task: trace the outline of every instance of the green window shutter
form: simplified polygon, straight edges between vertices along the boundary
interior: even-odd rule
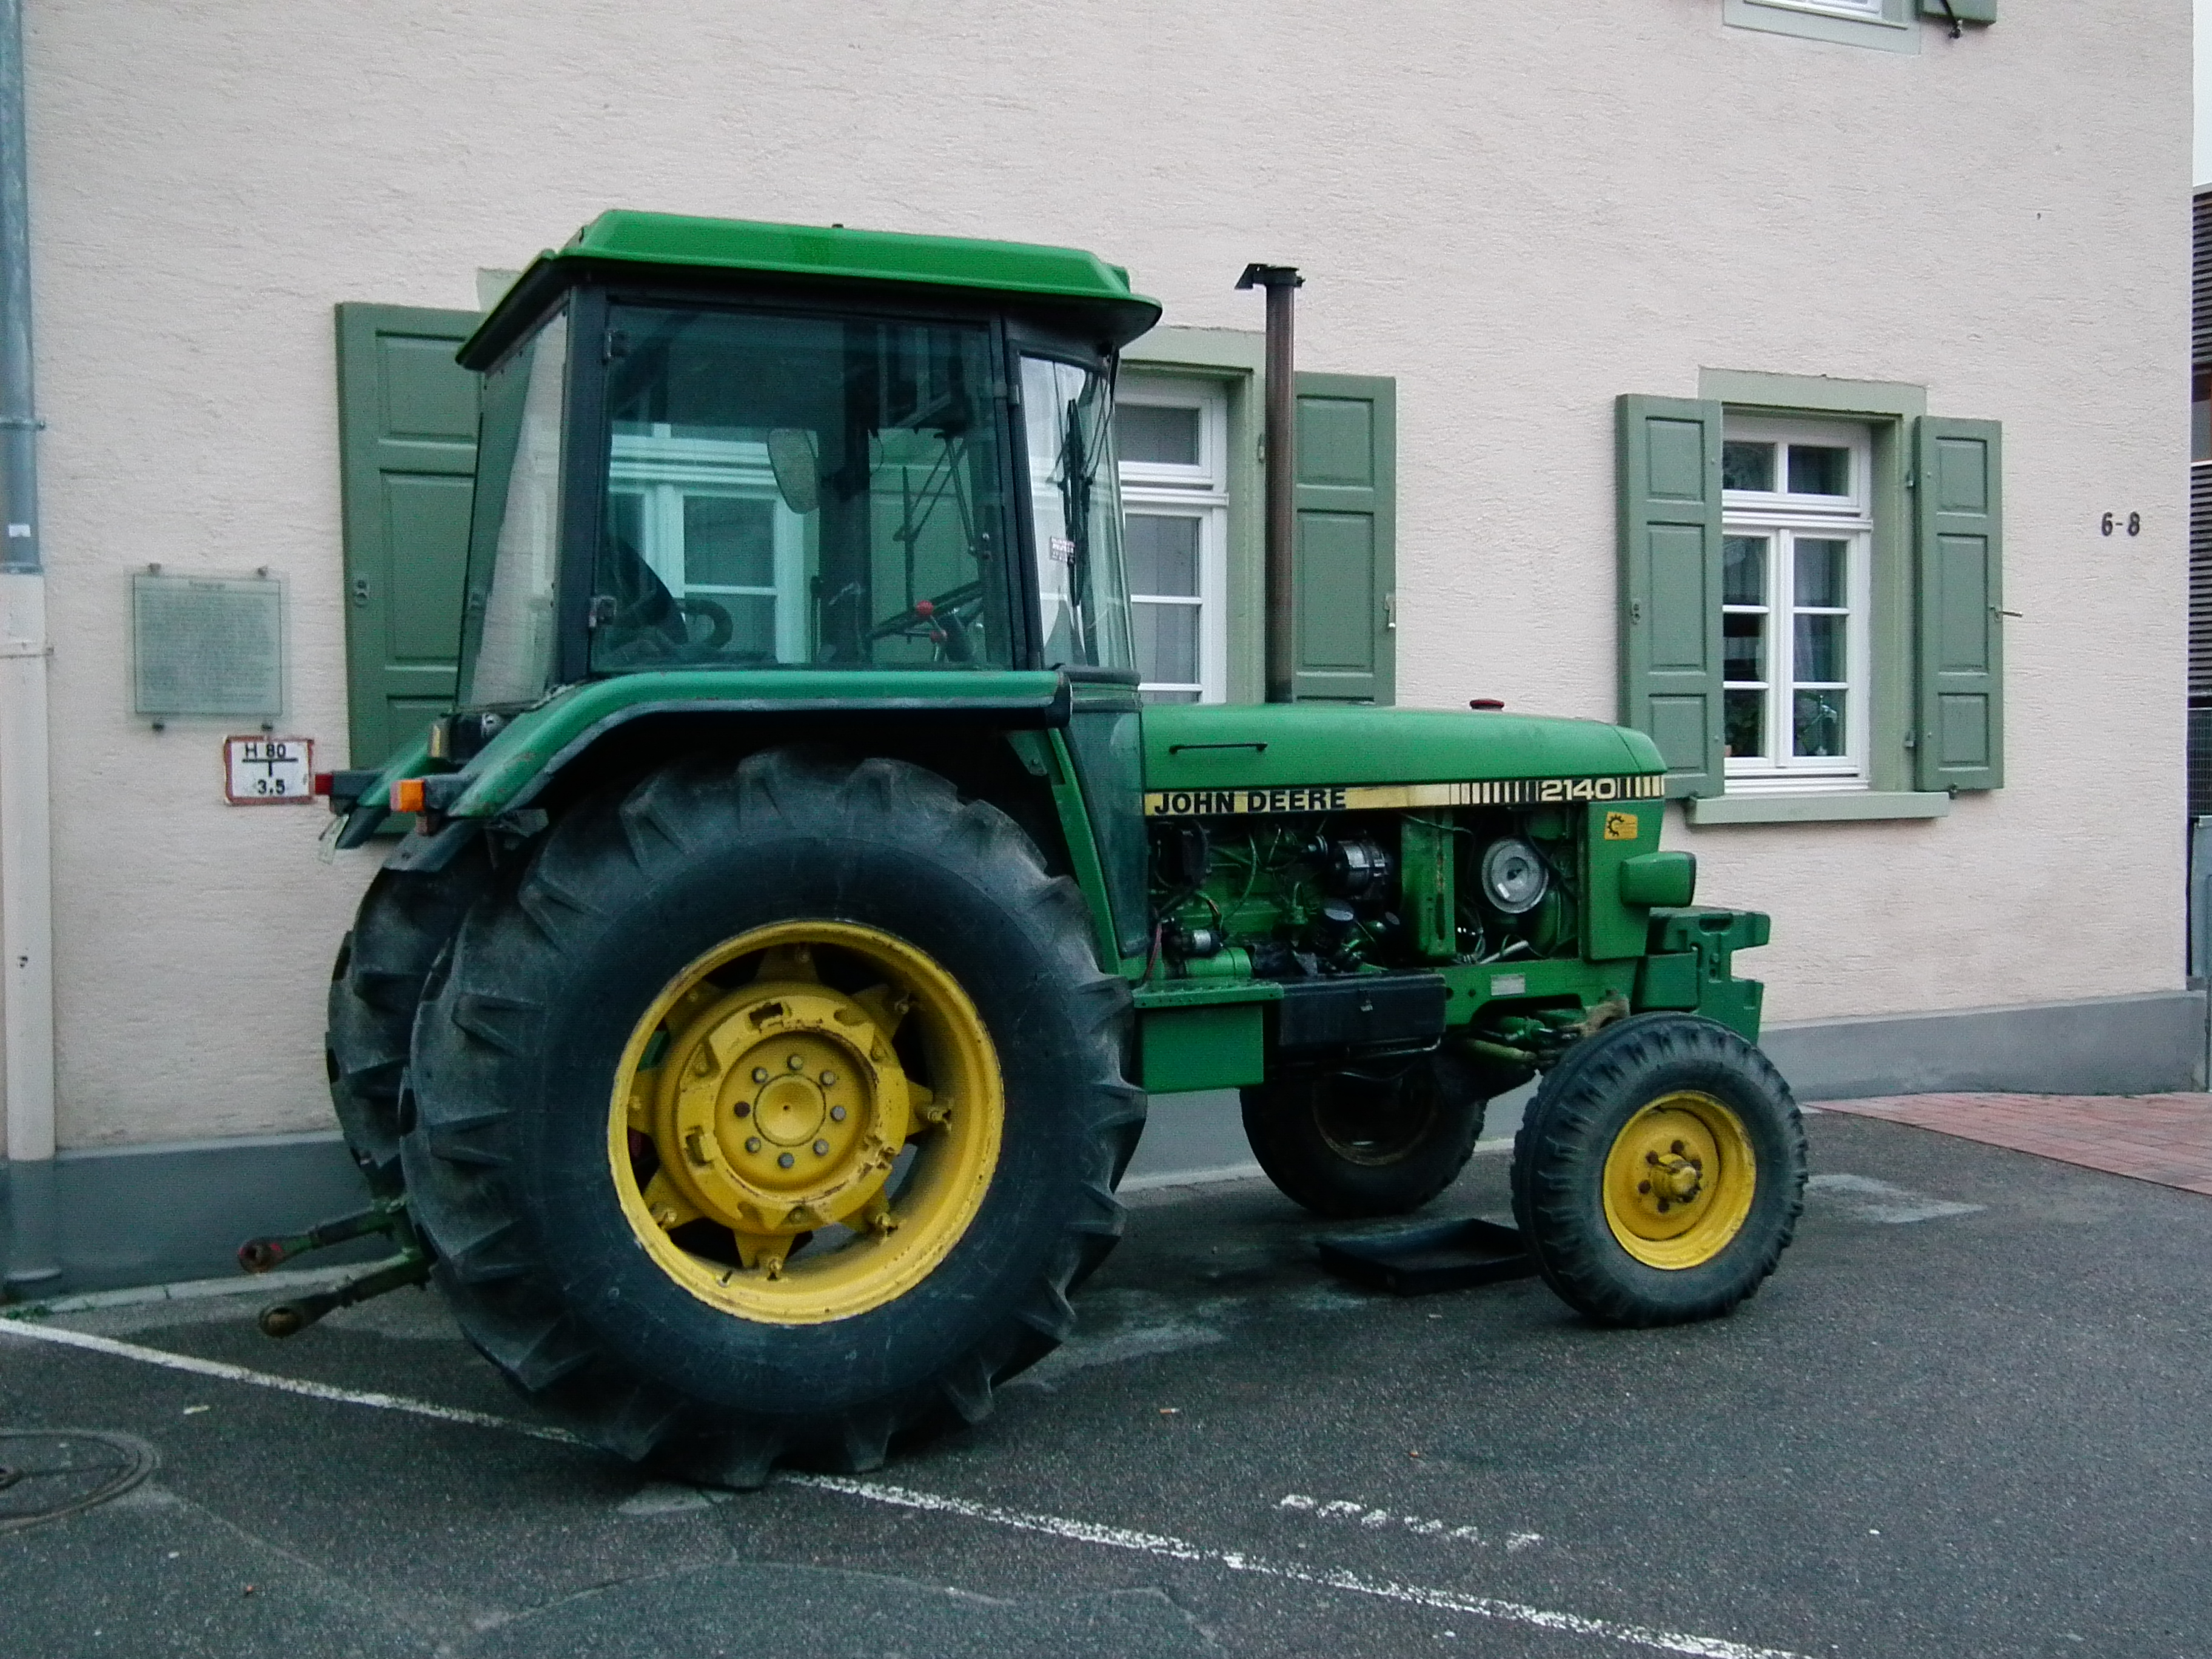
[[[1668,764],[1669,797],[1717,795],[1724,789],[1721,605],[1721,404],[1713,401],[1626,395],[1618,400],[1619,537],[1621,563],[1620,644],[1621,720],[1652,737]]]
[[[1297,641],[1294,690],[1297,699],[1389,703],[1395,700],[1395,380],[1389,378],[1301,373],[1297,378],[1294,587]]]
[[[1916,423],[1918,710],[1914,738],[1917,787],[1925,791],[1992,789],[2002,784],[2002,740],[2001,430],[1996,422],[1923,417]]]
[[[450,705],[453,696],[475,462],[478,378],[453,362],[453,352],[480,320],[477,313],[352,303],[336,307],[351,765],[378,765]]]

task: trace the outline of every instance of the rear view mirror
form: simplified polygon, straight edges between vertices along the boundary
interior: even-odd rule
[[[790,511],[802,515],[816,511],[820,504],[819,471],[813,433],[805,428],[775,428],[769,432],[767,443],[769,462],[781,497]]]

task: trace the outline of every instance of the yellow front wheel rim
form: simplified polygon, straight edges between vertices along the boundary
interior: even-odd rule
[[[640,1243],[667,1274],[699,1299],[744,1319],[805,1325],[854,1316],[906,1295],[943,1261],[974,1222],[997,1166],[1004,1122],[1004,1088],[995,1050],[975,1007],[957,981],[926,952],[886,932],[856,924],[810,920],[751,930],[696,958],[669,981],[636,1024],[616,1071],[607,1145],[617,1194]]]
[[[1632,1257],[1656,1268],[1679,1270],[1698,1267],[1717,1257],[1739,1232],[1751,1209],[1756,1182],[1755,1158],[1742,1121],[1732,1109],[1708,1094],[1680,1091],[1655,1099],[1631,1117],[1618,1133],[1607,1154],[1603,1176],[1604,1214],[1614,1238]]]

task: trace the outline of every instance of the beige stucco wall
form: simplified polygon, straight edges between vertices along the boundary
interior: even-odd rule
[[[1723,28],[1718,0],[1197,7],[1158,0],[880,6],[440,0],[27,0],[31,168],[55,696],[61,1136],[64,1146],[314,1128],[328,1125],[318,1051],[326,968],[370,860],[316,861],[319,814],[222,806],[216,726],[151,732],[127,717],[126,572],[276,568],[290,581],[293,731],[343,754],[343,625],[331,306],[341,299],[466,307],[478,267],[510,267],[609,204],[1079,243],[1130,264],[1176,324],[1255,328],[1257,302],[1229,286],[1248,258],[1300,263],[1304,365],[1399,377],[1402,702],[1449,705],[1479,690],[1523,707],[1607,717],[1614,711],[1612,398],[1623,390],[1693,395],[1702,366],[1924,383],[1934,412],[2002,419],[2009,448],[2009,787],[1936,823],[1669,830],[1706,860],[1705,896],[1772,908],[1778,942],[1760,958],[1776,1018],[2011,1002],[2168,988],[2179,982],[2188,27],[2185,0],[2007,5],[2002,24],[1905,57]],[[2106,508],[2145,515],[2137,540],[2095,536]]]

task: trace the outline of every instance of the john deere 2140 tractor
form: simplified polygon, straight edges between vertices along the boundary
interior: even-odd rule
[[[1659,848],[1663,763],[1644,735],[1589,721],[1366,706],[1140,704],[1111,421],[1116,352],[1158,319],[1121,270],[1066,249],[611,212],[531,266],[459,354],[483,379],[458,705],[411,754],[331,784],[341,845],[361,847],[392,813],[414,817],[365,897],[331,988],[328,1051],[336,1107],[386,1224],[423,1261],[471,1339],[515,1384],[601,1444],[702,1480],[756,1485],[781,1456],[871,1468],[895,1435],[988,1413],[994,1389],[1069,1335],[1072,1291],[1122,1231],[1115,1189],[1155,1092],[1237,1087],[1254,1153],[1285,1194],[1327,1217],[1389,1215],[1422,1206],[1462,1170],[1491,1097],[1541,1075],[1512,1166],[1518,1224],[1548,1284],[1594,1320],[1638,1326],[1731,1309],[1772,1271],[1800,1208],[1803,1139],[1787,1087],[1755,1048],[1760,986],[1732,975],[1733,952],[1766,939],[1764,915],[1692,906],[1692,859]]]

